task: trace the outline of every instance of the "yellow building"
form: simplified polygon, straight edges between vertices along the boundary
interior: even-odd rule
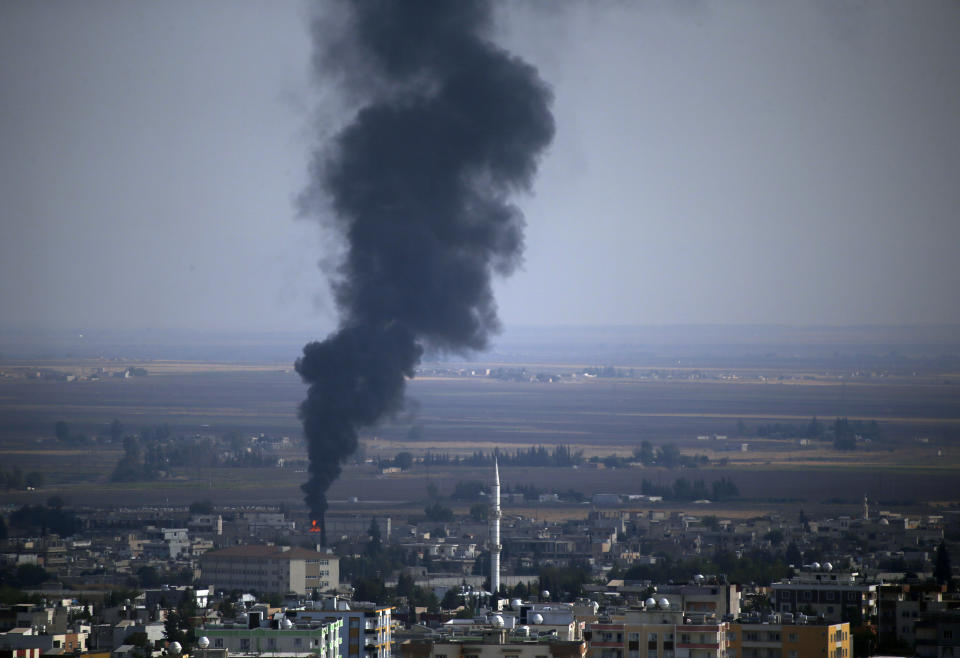
[[[734,622],[730,625],[728,658],[852,658],[852,637],[848,622],[829,624],[823,623],[795,624],[749,623]]]

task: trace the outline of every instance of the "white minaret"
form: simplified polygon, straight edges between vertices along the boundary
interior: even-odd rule
[[[490,554],[491,572],[490,577],[491,591],[494,595],[498,594],[500,583],[500,555],[501,551],[500,536],[500,521],[501,517],[500,500],[500,484],[497,460],[495,456],[495,465],[492,486],[490,517]]]

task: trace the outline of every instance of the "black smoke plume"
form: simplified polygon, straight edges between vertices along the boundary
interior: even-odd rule
[[[491,273],[509,274],[520,260],[523,244],[523,216],[509,200],[512,193],[529,190],[540,156],[554,134],[550,92],[533,67],[494,45],[488,38],[492,13],[488,2],[465,0],[363,0],[335,5],[339,20],[316,20],[314,28],[317,70],[321,85],[335,84],[358,108],[349,123],[312,157],[310,185],[301,198],[305,209],[316,212],[319,199],[331,210],[322,214],[345,239],[346,251],[332,289],[341,317],[339,330],[323,341],[307,344],[295,367],[310,389],[300,408],[310,459],[309,481],[303,485],[306,502],[319,525],[324,546],[327,487],[339,476],[342,462],[357,448],[357,431],[402,408],[406,378],[411,378],[425,348],[453,353],[481,349],[498,326]]]

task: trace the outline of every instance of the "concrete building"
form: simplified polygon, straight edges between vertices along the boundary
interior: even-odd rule
[[[877,614],[877,585],[857,582],[857,572],[835,572],[827,562],[822,569],[818,563],[810,569],[798,572],[796,577],[772,584],[772,601],[775,611],[783,613],[803,613],[823,616],[827,621],[836,622],[842,621],[867,622]]]
[[[960,656],[960,609],[930,613],[916,624],[915,632],[916,636],[915,649],[915,655],[921,658],[943,658]]]
[[[658,585],[656,595],[658,599],[665,598],[670,602],[670,608],[693,613],[712,614],[720,618],[729,615],[735,618],[740,615],[740,606],[741,594],[736,585],[704,582],[694,584],[672,585]],[[700,581],[704,581],[703,576],[696,576]]]
[[[947,608],[943,597],[947,586],[935,584],[883,584],[878,587],[878,638],[881,646],[894,646],[899,644],[912,647],[916,644],[915,625],[926,617],[930,613]]]
[[[247,618],[246,623],[225,624],[206,627],[197,633],[209,641],[208,649],[225,650],[228,655],[241,654],[263,656],[315,656],[319,658],[340,658],[342,620],[332,618],[307,620],[278,615],[277,619],[260,620],[259,615],[253,614]]]
[[[589,625],[585,634],[588,638],[588,643],[590,658],[727,658],[727,636],[729,624],[707,615],[684,615],[683,611],[671,609],[665,600],[658,602],[649,602],[644,609],[631,609]]]
[[[306,549],[277,546],[252,545],[231,547],[205,553],[200,559],[202,580],[210,583],[219,590],[254,590],[261,594],[270,593],[293,593],[305,595],[315,590],[325,592],[339,587],[339,557]]]
[[[297,621],[309,621],[334,618],[343,622],[343,628],[340,635],[340,646],[339,651],[342,658],[390,658],[392,639],[392,607],[353,608],[345,601],[332,598],[324,601],[322,607],[295,611]]]
[[[56,653],[81,653],[87,651],[86,642],[88,633],[83,631],[78,632],[70,631],[63,633],[39,633],[31,628],[15,628],[5,633],[0,633],[0,650],[7,650],[12,651],[24,649],[38,649],[41,654]]]
[[[586,643],[582,641],[564,641],[546,637],[532,638],[519,635],[508,635],[507,629],[491,629],[478,636],[450,637],[442,637],[434,639],[407,640],[400,647],[401,658],[584,658],[586,654]]]
[[[753,623],[735,622],[730,625],[729,642],[729,658],[803,658],[821,656],[828,658],[853,658],[853,645],[849,623],[821,624],[805,624]]]

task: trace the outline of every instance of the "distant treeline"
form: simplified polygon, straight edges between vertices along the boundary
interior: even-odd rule
[[[428,466],[492,466],[495,458],[501,466],[569,467],[581,465],[587,462],[604,464],[608,468],[628,467],[635,462],[639,462],[646,466],[662,466],[668,468],[694,468],[710,464],[707,455],[683,455],[677,446],[671,444],[655,447],[646,439],[633,451],[632,458],[613,454],[603,457],[597,455],[585,460],[582,450],[575,450],[567,445],[559,445],[551,449],[543,446],[536,446],[511,452],[495,449],[491,452],[476,451],[466,456],[429,452],[419,461]],[[400,453],[392,463],[406,470],[413,464],[413,457],[408,453]]]
[[[12,512],[9,518],[9,524],[11,528],[19,529],[25,532],[41,534],[53,533],[65,537],[74,535],[82,528],[82,524],[73,511],[63,508],[63,500],[58,497],[53,497],[44,505],[26,505]]]
[[[42,472],[32,471],[24,474],[19,467],[15,467],[10,471],[6,471],[0,470],[0,488],[8,491],[12,490],[35,489],[40,488],[43,484],[44,479]]]
[[[809,422],[804,425],[785,423],[766,423],[757,425],[755,432],[758,437],[767,438],[802,438],[818,440],[833,441],[835,448],[839,450],[855,450],[857,437],[872,441],[882,441],[884,436],[880,426],[876,420],[864,421],[837,417],[829,427],[822,423],[814,415]],[[741,420],[738,424],[737,430],[740,435],[746,435],[749,431],[745,423]]]
[[[151,428],[144,428],[136,435],[127,435],[123,439],[124,454],[117,463],[111,476],[111,481],[120,482],[158,479],[176,467],[268,467],[277,465],[277,457],[265,453],[258,445],[253,447],[237,433],[231,432],[221,437],[207,436],[174,436],[168,425],[164,424]]]
[[[526,449],[520,448],[513,452],[496,449],[489,453],[481,451],[477,451],[467,456],[459,456],[446,453],[437,453],[429,452],[421,459],[425,465],[446,466],[492,466],[495,458],[501,466],[549,466],[566,467],[582,464],[584,460],[582,450],[575,450],[566,445],[558,445],[551,450],[543,446],[537,446]]]
[[[691,481],[682,477],[675,480],[674,485],[657,485],[644,478],[641,483],[641,493],[645,495],[662,496],[665,500],[686,501],[706,499],[715,500],[728,500],[739,497],[739,491],[735,483],[725,477],[713,482],[708,488],[704,480]]]

